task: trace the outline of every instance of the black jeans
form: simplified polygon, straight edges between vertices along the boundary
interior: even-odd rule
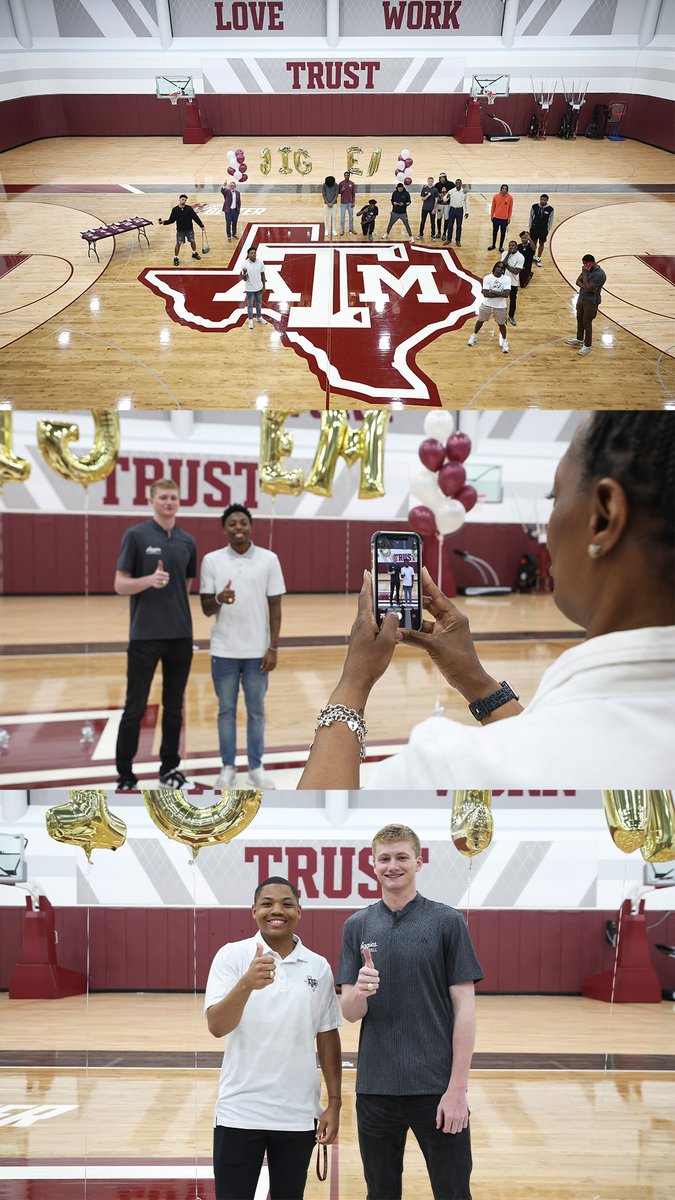
[[[509,295],[509,304],[508,315],[511,317],[515,317],[519,288],[512,284]]]
[[[214,1172],[216,1187],[216,1200],[253,1200],[265,1153],[269,1171],[271,1200],[302,1200],[309,1165],[316,1142],[315,1131],[265,1131],[216,1126],[214,1130]]]
[[[192,637],[184,638],[137,640],[130,641],[127,653],[127,691],[124,710],[119,728],[116,750],[116,764],[119,777],[133,776],[132,764],[138,747],[140,724],[146,709],[149,692],[157,665],[161,660],[163,681],[162,696],[162,738],[160,750],[160,774],[165,774],[176,768],[180,761],[179,744],[182,720],[183,698],[189,674],[193,651]]]
[[[431,227],[431,234],[433,238],[436,234],[436,215],[432,212],[428,211],[423,208],[421,214],[419,233],[420,238],[424,236],[424,231],[427,219],[429,216]]]
[[[424,1156],[435,1200],[471,1200],[470,1179],[472,1163],[469,1127],[458,1134],[446,1134],[436,1129],[436,1113],[441,1095],[422,1095],[404,1096],[357,1094],[356,1102],[359,1145],[367,1187],[367,1200],[401,1200],[403,1161],[407,1131],[411,1129]]]
[[[499,235],[499,249],[503,251],[506,232],[509,223],[507,219],[492,218],[493,235],[492,240],[492,246],[495,247],[497,242],[497,238]]]

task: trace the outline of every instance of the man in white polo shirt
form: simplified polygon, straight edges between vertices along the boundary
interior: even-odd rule
[[[341,1050],[338,1029],[342,1022],[331,970],[326,959],[304,947],[294,931],[302,913],[297,889],[286,879],[274,876],[260,883],[255,892],[252,914],[260,932],[255,936],[221,947],[211,965],[205,995],[205,1009],[209,1030],[216,1037],[226,1037],[215,1116],[214,1141],[214,1170],[217,1200],[253,1200],[264,1156],[267,1155],[271,1200],[302,1200],[309,1163],[315,1143],[330,1145],[338,1134],[341,1100]],[[328,1105],[322,1110],[314,1044],[328,1092]]]
[[[506,327],[506,305],[507,297],[511,287],[511,281],[501,260],[494,264],[492,272],[484,277],[482,287],[482,292],[477,313],[477,318],[473,332],[468,340],[468,346],[472,347],[476,344],[478,334],[484,323],[493,317],[499,329],[499,342],[502,352],[508,353],[509,349]]]
[[[224,511],[221,520],[228,542],[226,546],[205,556],[201,565],[200,596],[202,611],[208,616],[216,616],[211,635],[211,655],[212,677],[219,703],[218,729],[222,767],[216,787],[232,788],[236,780],[236,712],[240,681],[243,687],[247,713],[247,750],[250,780],[257,789],[274,788],[274,783],[262,767],[265,722],[264,701],[271,671],[276,668],[281,619],[281,597],[286,590],[279,559],[273,552],[252,544],[252,515],[244,505],[232,504]]]
[[[263,290],[266,284],[266,280],[264,263],[257,256],[256,248],[252,246],[248,250],[245,262],[241,272],[244,283],[247,304],[248,320],[248,325],[251,330],[254,326],[253,317],[253,305],[255,301],[258,324],[264,324],[262,316],[262,298]]]

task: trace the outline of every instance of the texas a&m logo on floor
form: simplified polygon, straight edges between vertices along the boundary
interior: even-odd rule
[[[166,301],[167,312],[175,321],[203,332],[227,332],[246,326],[247,314],[242,270],[248,249],[254,245],[265,266],[266,286],[263,298],[263,316],[273,335],[304,358],[324,389],[375,403],[400,400],[407,404],[440,404],[437,388],[415,361],[419,350],[442,334],[458,329],[474,312],[481,285],[474,276],[462,269],[452,251],[388,241],[324,241],[322,224],[299,225],[248,225],[227,267],[145,269],[138,279]]]

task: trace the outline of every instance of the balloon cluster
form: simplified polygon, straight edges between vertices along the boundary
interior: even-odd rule
[[[227,170],[227,174],[233,177],[236,183],[248,181],[247,166],[245,159],[245,154],[242,148],[226,152],[229,163]]]
[[[399,155],[398,160],[394,168],[394,172],[397,183],[402,183],[407,187],[411,185],[413,181],[412,177],[409,172],[413,164],[413,160],[408,149],[402,149]]]
[[[675,856],[675,808],[672,791],[664,790],[606,790],[602,793],[606,820],[612,839],[617,847],[628,855],[639,848],[646,862],[670,862]]]
[[[421,444],[418,451],[422,466],[411,480],[411,491],[422,503],[411,508],[408,517],[411,528],[425,536],[437,534],[444,536],[457,532],[463,525],[467,514],[476,504],[478,497],[476,489],[466,482],[466,471],[463,465],[471,451],[471,440],[466,434],[454,431],[453,417],[448,412],[434,412],[427,415],[424,422],[425,439]]]

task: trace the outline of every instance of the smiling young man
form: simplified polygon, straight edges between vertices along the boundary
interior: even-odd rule
[[[206,555],[201,565],[200,588],[201,607],[206,616],[216,616],[211,635],[211,655],[212,677],[219,703],[218,730],[222,767],[216,787],[232,788],[236,780],[236,712],[240,680],[243,687],[247,712],[247,749],[250,780],[257,789],[274,788],[274,783],[263,767],[265,715],[264,704],[270,673],[276,668],[281,620],[281,597],[286,590],[279,559],[273,552],[252,544],[252,515],[244,505],[232,504],[224,511],[221,521],[228,543],[226,547]]]
[[[388,825],[376,834],[372,845],[374,870],[382,891],[382,900],[351,916],[345,923],[338,975],[342,988],[341,1008],[348,1022],[361,1020],[356,1087],[356,1102],[359,1143],[369,1200],[399,1200],[402,1194],[403,1157],[407,1132],[411,1129],[424,1155],[434,1196],[438,1200],[470,1200],[471,1151],[467,1099],[468,1076],[475,1037],[474,983],[483,977],[463,917],[453,908],[426,899],[417,892],[416,879],[423,862],[420,841],[412,829],[402,825]]]
[[[265,1153],[269,1170],[271,1200],[302,1200],[309,1163],[315,1143],[332,1144],[338,1133],[341,1099],[341,1052],[338,1028],[342,1022],[331,971],[326,959],[304,947],[295,932],[301,913],[298,891],[288,880],[273,876],[256,887],[252,914],[260,932],[252,937],[226,945],[217,952],[209,973],[204,1004],[209,1030],[216,1037],[226,1037],[215,1116],[214,1141],[214,1170],[217,1200],[253,1200]],[[314,1043],[328,1092],[328,1106],[321,1110],[320,1082],[316,1067]]]
[[[134,791],[139,784],[133,770],[133,761],[137,751],[141,724],[157,664],[162,662],[162,731],[159,780],[160,786],[177,790],[189,785],[179,768],[183,699],[193,655],[193,636],[189,597],[190,580],[196,576],[196,545],[194,539],[176,524],[180,500],[178,487],[172,479],[159,479],[150,488],[152,518],[127,530],[123,536],[113,587],[117,595],[130,596],[130,636],[127,655],[127,692],[116,745],[116,764],[119,778],[117,790]]]

